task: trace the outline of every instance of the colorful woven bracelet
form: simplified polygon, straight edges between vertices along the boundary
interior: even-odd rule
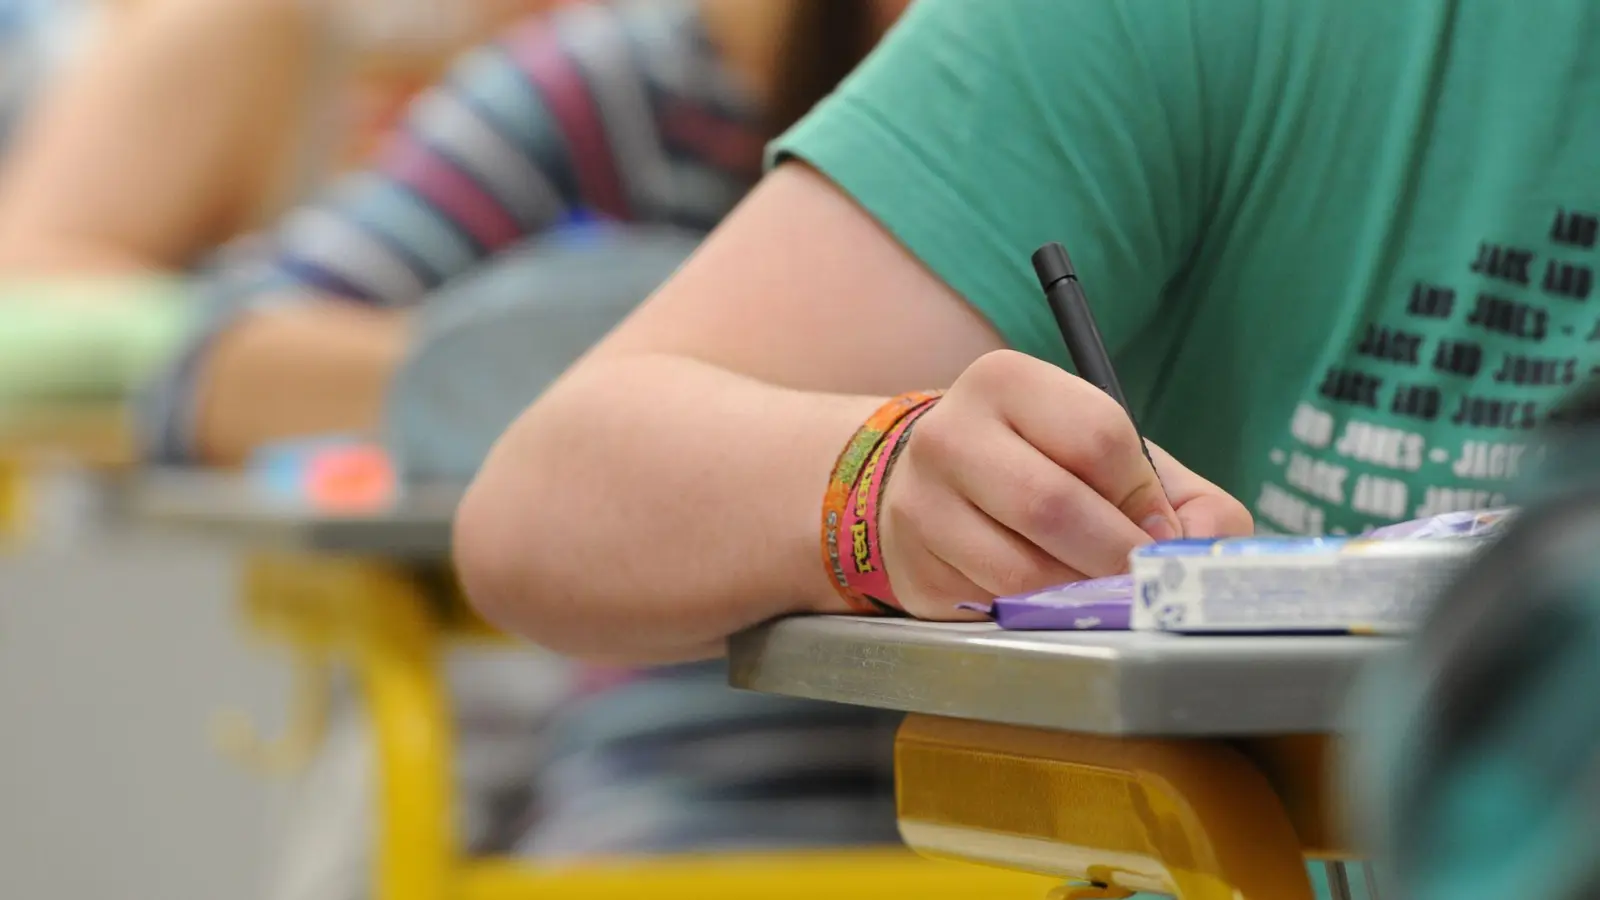
[[[879,514],[882,492],[893,467],[907,443],[914,423],[934,405],[930,402],[907,414],[895,428],[884,437],[864,468],[847,505],[838,537],[838,553],[843,565],[847,585],[856,594],[864,598],[878,611],[896,615],[903,614],[904,609],[894,594],[885,565],[879,539]]]
[[[841,597],[851,609],[863,613],[882,613],[882,609],[851,588],[839,550],[840,531],[855,487],[868,461],[886,437],[905,417],[935,401],[943,393],[936,391],[920,391],[903,394],[893,398],[877,409],[857,431],[846,445],[837,460],[825,494],[822,512],[820,547],[824,566]]]

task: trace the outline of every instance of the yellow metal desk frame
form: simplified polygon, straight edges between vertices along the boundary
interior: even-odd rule
[[[891,900],[1037,900],[1058,881],[999,869],[929,861],[899,850],[607,861],[548,869],[517,860],[467,858],[454,828],[453,720],[440,669],[440,652],[451,642],[499,639],[468,612],[444,579],[424,574],[443,571],[455,493],[422,491],[382,515],[332,516],[268,499],[238,479],[168,473],[153,475],[133,490],[132,507],[143,518],[231,535],[247,550],[242,597],[250,628],[290,648],[297,660],[301,696],[286,733],[270,743],[239,742],[237,749],[261,768],[289,769],[317,750],[324,712],[325,685],[331,666],[342,665],[355,673],[373,725],[378,778],[374,884],[379,900],[635,900],[642,897],[692,897],[698,900],[817,900]]]
[[[24,543],[34,525],[33,490],[34,477],[44,469],[62,464],[99,471],[125,472],[137,455],[123,409],[103,404],[75,404],[17,408],[0,409],[0,539],[14,546]]]
[[[1350,895],[1349,878],[1370,878],[1370,869],[1336,864],[1357,857],[1341,837],[1329,762],[1344,689],[1363,663],[1395,646],[1388,640],[1344,637],[1211,638],[1129,633],[1007,633],[991,627],[812,616],[775,622],[737,637],[730,647],[733,683],[747,689],[906,711],[895,754],[900,832],[910,846],[931,857],[971,861],[1086,882],[1090,887],[1062,888],[1061,897],[1125,897],[1141,890],[1193,900],[1311,900],[1306,859],[1323,860],[1333,896]]]

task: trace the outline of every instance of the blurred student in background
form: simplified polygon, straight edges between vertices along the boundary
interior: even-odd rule
[[[268,239],[263,256],[225,262],[216,283],[224,314],[195,348],[205,355],[184,369],[193,379],[174,385],[158,457],[213,462],[235,462],[265,440],[375,425],[390,374],[407,344],[406,307],[586,212],[612,223],[663,224],[701,232],[715,224],[759,176],[763,144],[829,90],[865,54],[900,4],[894,0],[630,0],[614,4],[580,4],[546,21],[528,21],[466,57],[443,82],[420,98],[400,132],[369,170],[338,183],[321,201],[290,214]]]
[[[536,13],[572,0],[379,0],[0,0],[13,53],[8,61],[7,112],[25,112],[0,174],[0,274],[15,276],[183,270],[229,238],[271,221],[317,182],[338,150],[361,74],[382,67],[391,81],[402,70],[423,70],[491,23],[502,27],[513,14]]]
[[[240,461],[263,440],[373,425],[388,372],[406,340],[403,308],[417,304],[434,290],[584,212],[615,222],[668,224],[703,232],[734,204],[759,175],[761,147],[835,85],[891,22],[907,0],[632,0],[616,4],[581,4],[553,24],[532,17],[468,56],[420,100],[371,168],[344,179],[236,252],[211,259],[203,359],[187,366],[155,453],[164,460]],[[321,82],[309,61],[323,37],[299,0],[153,0],[150,14],[94,51],[33,116],[0,177],[0,272],[12,275],[163,272],[187,270],[277,202],[294,158],[285,135],[307,127],[297,112]]]
[[[364,103],[372,112],[348,108],[364,97],[394,95],[418,72],[439,71],[438,56],[516,10],[537,10],[565,0],[380,0],[0,0],[0,117],[6,130],[0,148],[0,404],[115,401],[168,357],[192,329],[197,307],[185,275],[225,241],[270,220],[321,180],[365,132],[382,129],[385,104]],[[425,16],[429,7],[451,15]]]
[[[410,308],[447,301],[452,283],[484,268],[509,267],[508,289],[536,295],[543,284],[539,262],[522,256],[528,243],[579,218],[703,231],[716,223],[760,176],[762,147],[831,90],[865,55],[907,0],[629,0],[612,4],[578,4],[547,19],[528,19],[469,55],[421,99],[370,168],[339,181],[316,202],[288,214],[279,226],[214,261],[202,281],[206,306],[148,412],[152,457],[163,462],[236,464],[264,443],[299,436],[375,429],[393,373],[412,339]],[[525,787],[533,772],[468,796],[476,848],[560,855],[894,841],[886,720],[880,715],[735,694],[718,668],[693,667],[641,676],[623,671],[596,672],[551,730],[558,742],[534,809]],[[0,196],[1,235],[20,235],[13,258],[40,269],[161,269],[190,264],[196,234],[222,232],[195,214],[213,177],[166,167],[156,131],[134,130],[137,146],[107,175],[118,154],[101,154],[102,192],[68,189],[74,174],[59,158],[93,169],[89,156],[108,133],[102,105],[117,91],[87,82],[51,109],[53,153],[36,152],[11,166],[12,194]],[[168,76],[142,98],[178,117],[187,101]],[[146,202],[181,210],[168,218],[125,216]],[[478,669],[471,690],[482,696],[493,677]],[[33,228],[30,222],[83,222],[83,228]],[[218,167],[238,166],[236,156],[218,152]],[[230,106],[216,117],[227,124],[238,111]]]

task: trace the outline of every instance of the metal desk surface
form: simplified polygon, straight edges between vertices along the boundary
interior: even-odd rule
[[[251,543],[253,547],[345,555],[371,556],[418,562],[446,561],[450,556],[452,519],[463,489],[449,485],[410,489],[394,504],[380,511],[348,513],[327,510],[270,492],[244,476],[167,470],[139,477],[130,485],[124,499],[125,510],[134,517],[152,523],[180,527]]]
[[[735,636],[730,643],[730,680],[734,686],[758,691],[916,713],[1113,736],[1198,737],[1333,733],[1341,728],[1345,692],[1363,665],[1400,645],[1394,639],[1332,636],[1207,637],[1125,632],[1007,632],[990,625],[959,625],[842,617],[802,617],[774,622]]]

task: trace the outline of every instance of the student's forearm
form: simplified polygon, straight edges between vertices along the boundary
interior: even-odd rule
[[[235,465],[261,445],[278,440],[336,432],[374,433],[380,421],[387,387],[406,350],[408,338],[405,317],[398,312],[375,310],[329,301],[260,313],[246,317],[216,340],[198,373],[195,449],[203,463]]]
[[[783,390],[693,360],[663,356],[600,359],[581,365],[522,416],[496,446],[462,504],[456,527],[456,555],[462,578],[474,602],[494,623],[560,652],[658,661],[716,654],[730,633],[773,617],[799,611],[845,611],[822,568],[818,547],[819,505],[839,450],[881,400]]]

